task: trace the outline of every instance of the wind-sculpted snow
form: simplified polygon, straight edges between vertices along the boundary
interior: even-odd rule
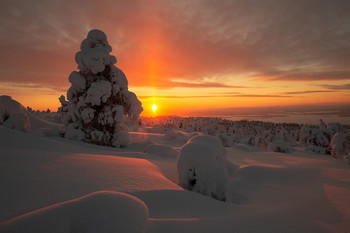
[[[121,232],[126,233],[145,233],[148,219],[148,208],[142,201],[133,196],[123,193],[107,191],[100,191],[75,199],[60,203],[28,213],[10,220],[4,223],[0,227],[0,232],[5,233],[70,233],[75,232],[94,233],[98,232],[109,233]]]
[[[0,125],[2,125],[9,128],[16,129],[22,131],[27,131],[30,127],[30,123],[28,114],[25,108],[18,102],[14,100],[9,96],[0,96]]]
[[[179,179],[179,185],[186,189],[206,195],[222,201],[226,200],[229,187],[229,178],[227,170],[227,166],[226,151],[221,142],[218,138],[211,136],[195,136],[188,141],[180,150],[177,162],[177,168]]]
[[[4,96],[0,96],[0,125],[8,128],[30,133],[48,136],[57,136],[61,135],[62,130],[60,125],[53,123],[45,121],[47,120],[40,119],[24,108],[22,104],[13,99],[9,96]]]

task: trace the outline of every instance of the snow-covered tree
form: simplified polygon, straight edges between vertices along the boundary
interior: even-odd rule
[[[75,58],[79,71],[74,71],[70,74],[69,79],[71,86],[67,93],[68,104],[64,99],[60,99],[62,104],[62,111],[67,105],[68,111],[65,121],[66,128],[65,137],[71,139],[79,140],[106,146],[122,147],[126,146],[129,140],[128,131],[127,127],[122,122],[123,115],[133,121],[137,121],[142,109],[141,103],[133,92],[128,91],[128,82],[123,72],[114,65],[117,61],[115,57],[109,54],[113,50],[108,42],[105,33],[99,30],[91,30],[81,44],[80,51],[76,53]]]

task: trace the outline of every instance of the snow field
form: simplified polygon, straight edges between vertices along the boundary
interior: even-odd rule
[[[343,161],[316,154],[328,150],[336,158],[348,153],[348,131],[338,124],[320,125],[320,128],[299,128],[294,125],[286,125],[286,130],[276,131],[273,125],[256,122],[239,122],[225,133],[223,129],[215,126],[220,120],[210,120],[212,128],[204,128],[209,133],[221,132],[231,144],[225,149],[217,138],[210,136],[202,136],[202,132],[194,131],[200,127],[186,120],[181,120],[182,128],[178,130],[170,125],[157,127],[132,126],[129,147],[122,149],[98,146],[64,139],[60,137],[59,125],[50,123],[38,118],[10,99],[15,110],[28,115],[30,127],[25,130],[17,127],[4,127],[12,115],[2,118],[4,123],[0,128],[0,216],[1,232],[11,232],[24,226],[30,232],[55,232],[54,224],[61,224],[60,232],[89,232],[85,227],[99,232],[106,229],[130,227],[130,220],[148,233],[173,232],[304,232],[347,232],[350,227],[350,174],[349,165]],[[179,181],[176,152],[182,150],[181,157],[185,157],[183,164],[201,168],[199,173],[186,173],[188,178],[201,176],[205,177],[198,191],[203,189],[205,194],[211,193],[224,171],[225,183],[227,180],[226,202],[221,202],[202,194],[185,190],[178,186]],[[129,220],[116,224],[109,216],[114,219],[119,210],[108,203],[117,203],[121,195],[130,198],[140,204],[148,209],[149,217],[138,218],[140,212],[130,205],[125,207],[125,212],[132,214]],[[0,110],[9,108],[4,105],[0,105]],[[275,142],[275,149],[267,147]],[[69,213],[76,213],[80,218],[76,218]],[[127,194],[114,193],[109,196],[110,192],[122,192]],[[215,156],[219,159],[226,158],[219,163]],[[90,211],[94,205],[97,211]],[[2,97],[7,102],[10,97]],[[144,229],[144,219],[148,219]],[[291,147],[292,151],[284,150]],[[197,124],[202,119],[196,119]],[[255,142],[260,146],[254,147]]]
[[[40,137],[6,128],[0,126],[0,184],[2,188],[0,194],[1,223],[30,212],[104,190],[127,193],[136,197],[146,204],[149,214],[146,232],[152,233],[171,232],[258,232],[345,232],[350,226],[350,202],[348,198],[350,190],[350,173],[348,165],[339,160],[299,151],[283,154],[264,151],[241,143],[226,149],[226,155],[229,178],[228,202],[221,202],[201,194],[181,189],[177,184],[176,158],[143,153],[148,145],[140,146],[137,151],[96,146],[57,138]],[[140,141],[145,140],[157,145],[161,144],[177,149],[164,139],[161,132],[149,134],[145,133],[133,134]]]
[[[146,231],[148,218],[148,210],[146,205],[138,199],[130,195],[118,192],[104,191],[100,191],[79,198],[50,206],[22,215],[2,224],[0,227],[1,232],[5,233],[24,233],[28,232],[45,233],[49,232],[54,233],[68,233],[75,232],[94,233],[98,232],[109,233],[121,232],[128,233],[142,233]]]

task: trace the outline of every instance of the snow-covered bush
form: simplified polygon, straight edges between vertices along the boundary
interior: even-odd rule
[[[136,122],[142,110],[141,103],[133,92],[128,91],[128,82],[123,72],[115,66],[116,58],[109,54],[112,50],[111,46],[108,43],[105,33],[99,30],[91,30],[81,44],[81,50],[75,54],[75,60],[78,65],[79,72],[74,71],[70,74],[69,79],[71,86],[67,92],[68,103],[61,95],[60,100],[62,107],[58,110],[65,115],[65,122],[66,128],[65,137],[71,139],[80,140],[106,146],[122,147],[126,146],[129,140],[128,131],[127,127],[122,124],[123,115],[131,120]]]
[[[300,131],[299,144],[302,145],[306,146],[311,145],[312,145],[312,140],[311,136],[312,134],[312,130],[309,125],[304,125],[301,129]]]
[[[229,147],[233,145],[233,141],[229,135],[222,133],[220,133],[216,136],[220,139],[222,143],[225,147]]]
[[[270,143],[267,149],[268,149],[268,151],[278,152],[283,153],[290,153],[294,151],[289,145],[286,141],[282,140],[277,140],[279,141],[274,141]]]
[[[305,151],[311,152],[319,154],[325,154],[326,152],[325,148],[320,146],[309,146],[305,148]]]
[[[0,125],[13,129],[19,130],[22,131],[26,131],[28,130],[30,126],[30,122],[27,110],[18,102],[12,99],[10,96],[9,96],[4,95],[0,96]]]
[[[227,194],[229,187],[229,176],[227,170],[227,166],[226,151],[221,141],[217,137],[209,136],[195,136],[188,141],[180,150],[177,162],[177,170],[179,178],[179,185],[184,188],[193,191],[212,197],[218,200],[225,201],[227,198]]]
[[[346,135],[340,132],[338,132],[332,137],[330,145],[330,152],[332,156],[333,157],[337,158],[344,159],[348,153],[347,142],[350,139],[347,139]]]
[[[330,135],[330,139],[331,138],[338,132],[341,132],[343,128],[343,125],[339,123],[328,123],[327,125],[327,129]]]
[[[268,144],[266,141],[266,137],[261,136],[257,136],[255,139],[255,147],[258,148],[265,150],[267,150]]]
[[[328,147],[330,142],[331,135],[335,133],[325,128],[325,124],[321,119],[321,123],[319,128],[311,128],[310,126],[306,125],[305,125],[301,128],[300,133],[299,144],[302,146],[317,146]]]
[[[140,200],[133,196],[127,194],[116,192],[100,191],[72,200],[61,203],[31,212],[13,219],[0,225],[0,232],[5,233],[12,233],[16,232],[27,233],[45,233],[52,232],[60,233],[83,232],[87,233],[106,232],[141,233],[145,233],[149,215],[147,206]]]

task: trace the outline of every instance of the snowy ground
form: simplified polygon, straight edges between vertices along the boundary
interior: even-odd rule
[[[297,150],[290,153],[267,152],[245,144],[237,144],[226,148],[228,160],[234,169],[230,170],[230,178],[229,201],[225,203],[181,188],[177,183],[176,161],[179,148],[186,143],[193,132],[183,132],[175,130],[147,130],[131,133],[132,142],[127,149],[119,149],[96,146],[67,140],[59,137],[47,137],[18,131],[0,126],[0,232],[59,232],[112,232],[116,229],[127,232],[204,232],[350,232],[350,167],[345,161],[334,159],[328,156]],[[101,192],[86,196],[97,191],[116,191],[114,192]]]

